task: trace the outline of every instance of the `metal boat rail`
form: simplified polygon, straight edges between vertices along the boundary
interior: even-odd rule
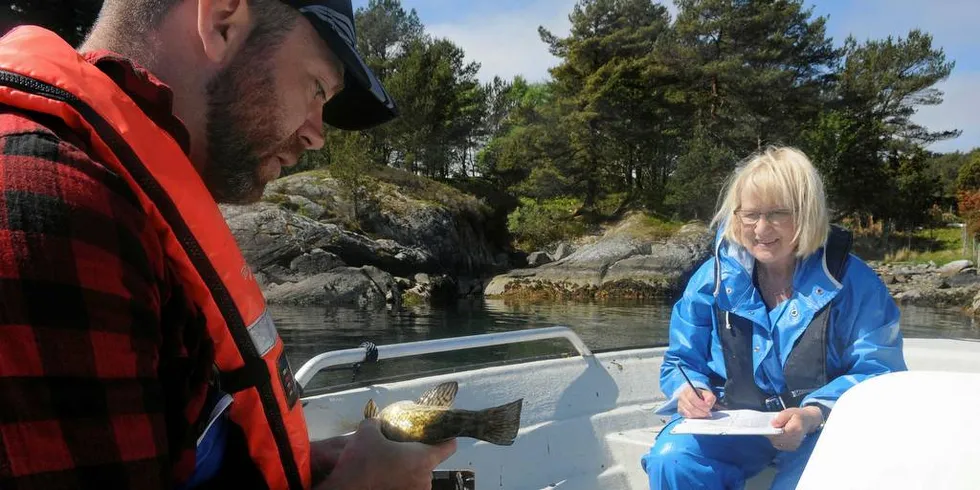
[[[567,339],[582,357],[589,357],[593,355],[591,351],[576,333],[567,327],[558,326],[524,330],[420,341],[377,346],[377,360],[399,358],[500,345],[561,338]],[[298,384],[304,389],[317,373],[332,366],[352,364],[363,362],[372,349],[360,347],[333,351],[320,354],[310,359],[298,369],[295,376]]]

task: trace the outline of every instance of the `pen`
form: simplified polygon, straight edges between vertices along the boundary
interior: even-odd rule
[[[684,371],[682,366],[678,363],[678,368],[680,372],[688,384],[699,398],[703,401],[705,401],[704,397],[702,396],[700,392],[693,384],[689,378]]]

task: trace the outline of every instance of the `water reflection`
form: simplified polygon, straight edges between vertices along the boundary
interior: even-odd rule
[[[487,299],[473,302],[463,302],[448,308],[413,307],[394,311],[368,311],[346,308],[298,307],[271,307],[284,342],[291,365],[296,369],[316,354],[332,350],[356,347],[366,340],[379,345],[561,325],[573,329],[593,351],[666,345],[671,305],[668,301],[607,303],[526,303]],[[570,345],[563,340],[501,346],[438,354],[363,366],[356,377],[360,381],[546,355],[555,355],[572,352]],[[905,337],[980,338],[980,331],[971,319],[956,310],[908,306],[902,306],[902,326]],[[351,370],[325,373],[314,380],[313,387],[351,382]]]

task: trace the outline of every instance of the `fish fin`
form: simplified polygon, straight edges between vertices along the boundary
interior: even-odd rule
[[[471,437],[498,445],[507,446],[512,445],[518,433],[520,427],[523,398],[510,403],[478,412],[476,433]]]
[[[367,403],[364,408],[363,413],[365,419],[370,419],[378,417],[379,410],[376,404],[373,399],[369,399]]]
[[[424,392],[416,401],[418,405],[442,407],[450,407],[453,403],[458,390],[458,383],[455,381],[440,384]]]

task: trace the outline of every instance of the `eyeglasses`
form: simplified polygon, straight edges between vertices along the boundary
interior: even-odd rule
[[[736,210],[735,214],[740,218],[742,223],[749,226],[757,224],[764,215],[767,222],[774,226],[781,226],[789,223],[793,216],[793,211],[786,209],[777,209],[764,212],[749,210]]]

